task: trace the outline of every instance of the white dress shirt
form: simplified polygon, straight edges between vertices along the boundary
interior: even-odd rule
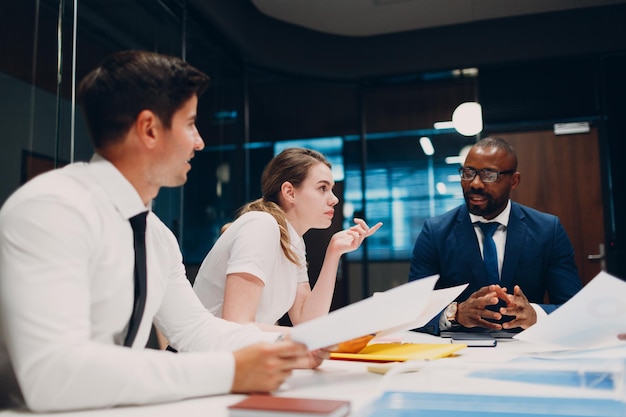
[[[271,214],[259,211],[253,211],[244,214],[235,220],[217,241],[204,260],[199,270],[194,283],[194,290],[204,305],[216,316],[221,318],[227,274],[236,273],[248,273],[260,279],[264,285],[255,318],[256,323],[274,324],[291,308],[295,300],[298,283],[309,281],[306,263],[305,243],[303,239],[288,222],[287,224],[292,248],[301,261],[301,265],[296,265],[285,257],[280,244],[280,232],[278,223]]]
[[[202,306],[189,284],[176,238],[153,212],[148,214],[146,238],[148,285],[145,311],[133,348],[121,347],[133,306],[133,272],[134,258],[132,230],[127,219],[146,209],[135,189],[113,165],[96,154],[90,163],[77,163],[36,177],[11,196],[0,211],[0,317],[3,330],[0,334],[0,364],[7,363],[1,356],[8,355],[28,407],[36,411],[64,410],[169,401],[190,397],[226,393],[231,389],[234,375],[234,359],[231,351],[255,342],[275,340],[277,334],[261,332],[255,325],[243,326],[216,318]],[[143,349],[149,337],[152,321],[180,353]],[[7,367],[0,369],[0,379],[7,380]]]

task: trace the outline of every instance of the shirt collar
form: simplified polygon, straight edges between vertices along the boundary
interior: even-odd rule
[[[305,253],[305,246],[304,242],[303,237],[299,235],[295,229],[289,222],[290,221],[286,221],[290,237],[290,242],[291,246],[295,248],[299,253]]]
[[[112,203],[116,208],[122,217],[128,219],[151,208],[144,205],[140,196],[133,186],[113,164],[95,152],[89,163],[90,170],[94,173],[94,178],[106,192]]]
[[[511,203],[510,199],[509,199],[505,208],[500,214],[493,219],[488,220],[481,216],[475,215],[469,212],[470,219],[473,224],[480,222],[486,223],[491,222],[497,222],[506,227],[508,226],[509,216],[510,218]]]

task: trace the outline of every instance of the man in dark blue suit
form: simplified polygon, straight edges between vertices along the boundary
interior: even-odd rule
[[[518,187],[520,180],[515,149],[501,138],[489,137],[477,142],[470,150],[463,165],[459,170],[466,204],[426,221],[414,247],[409,276],[410,281],[437,274],[441,275],[435,288],[445,288],[468,283],[464,292],[440,314],[419,330],[438,335],[442,330],[465,331],[471,328],[494,331],[505,330],[517,331],[528,328],[576,294],[582,286],[574,260],[574,252],[570,241],[558,218],[511,201],[510,192]],[[496,222],[492,239],[484,240],[483,223]],[[493,262],[490,274],[489,262]]]

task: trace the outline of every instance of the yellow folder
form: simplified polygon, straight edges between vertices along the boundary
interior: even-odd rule
[[[431,360],[449,356],[457,351],[466,347],[466,344],[458,344],[454,343],[440,344],[402,343],[375,343],[367,346],[357,353],[345,353],[333,352],[329,355],[331,359],[340,359],[366,361],[389,362],[401,362],[409,360]]]

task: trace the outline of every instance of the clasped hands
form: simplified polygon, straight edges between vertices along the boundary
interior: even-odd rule
[[[536,323],[537,319],[536,311],[530,303],[519,286],[517,284],[513,290],[513,294],[509,294],[506,288],[494,284],[482,288],[475,292],[465,301],[458,304],[456,321],[462,325],[469,328],[478,326],[492,330],[511,329],[519,327],[526,329]],[[499,308],[499,311],[493,311],[486,308],[492,306],[498,304],[500,300],[505,302],[507,306]],[[503,315],[514,316],[513,320],[500,324],[488,320],[500,321]]]

